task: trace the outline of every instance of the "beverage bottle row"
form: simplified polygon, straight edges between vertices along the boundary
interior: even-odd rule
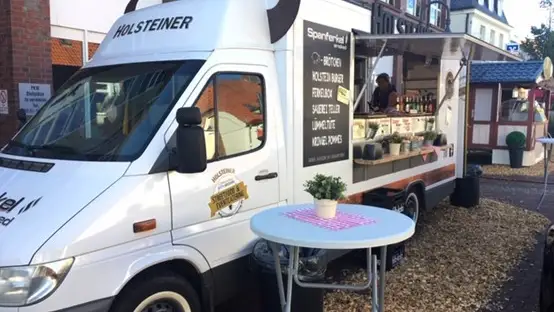
[[[410,96],[406,95],[397,97],[396,110],[403,112],[411,113],[413,109],[417,113],[434,113],[434,109],[436,106],[436,97],[430,94],[423,96]]]

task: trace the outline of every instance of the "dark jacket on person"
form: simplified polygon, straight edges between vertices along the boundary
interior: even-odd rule
[[[389,84],[388,90],[384,91],[383,91],[378,87],[374,89],[372,100],[372,105],[375,107],[379,107],[380,110],[384,110],[388,107],[390,106],[389,99],[390,94],[394,92],[397,92],[395,86],[391,84]]]

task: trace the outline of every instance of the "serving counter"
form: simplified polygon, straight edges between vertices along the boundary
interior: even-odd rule
[[[355,143],[372,142],[383,138],[397,132],[401,135],[412,135],[433,130],[434,128],[434,118],[433,114],[388,114],[357,114],[354,116],[353,129],[353,142]]]

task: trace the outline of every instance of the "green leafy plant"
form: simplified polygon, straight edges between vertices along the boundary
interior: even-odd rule
[[[428,131],[423,134],[425,141],[434,141],[437,137],[438,136],[437,132],[433,131]]]
[[[378,130],[380,125],[378,124],[380,123],[373,122],[369,122],[368,125],[369,128],[374,130]]]
[[[313,196],[317,200],[321,200],[325,199],[330,200],[337,200],[344,199],[344,194],[346,190],[346,184],[342,181],[340,177],[327,176],[320,174],[316,174],[312,180],[307,180],[304,184],[305,191]]]
[[[522,148],[525,146],[526,142],[526,135],[519,131],[512,131],[507,135],[506,140],[506,145],[510,148],[519,149],[517,148]]]
[[[397,132],[394,132],[390,138],[390,142],[394,144],[399,144],[403,143],[404,138]]]

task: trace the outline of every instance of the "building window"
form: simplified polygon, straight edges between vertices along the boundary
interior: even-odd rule
[[[263,84],[263,80],[260,75],[252,74],[228,73],[220,73],[211,78],[195,105],[200,109],[202,117],[202,126],[205,132],[207,159],[212,161],[254,151],[262,147],[265,140],[265,104]]]
[[[430,22],[434,25],[440,27],[441,25],[441,5],[436,3],[430,6]]]
[[[503,49],[505,48],[504,45],[504,38],[503,34],[499,34],[499,44],[498,42],[499,47]]]
[[[495,31],[491,29],[490,31],[490,35],[489,42],[490,43],[493,45],[495,45],[495,41],[496,37]]]
[[[421,17],[422,13],[421,11],[423,6],[422,5],[422,0],[407,0],[407,13],[419,17]]]
[[[484,25],[481,25],[480,28],[479,38],[482,40],[485,40],[486,34],[486,29]]]

